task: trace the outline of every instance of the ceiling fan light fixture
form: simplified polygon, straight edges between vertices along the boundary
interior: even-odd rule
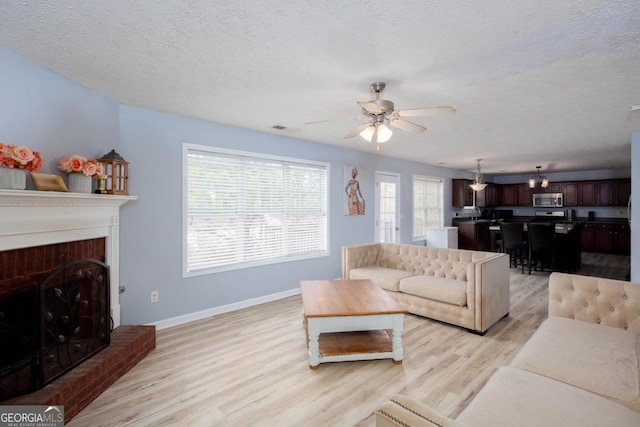
[[[375,133],[376,133],[376,128],[374,125],[370,125],[365,128],[365,129],[361,131],[359,135],[368,142],[371,142]]]
[[[379,124],[378,126],[377,124],[376,141],[378,143],[383,143],[388,141],[391,137],[393,133],[391,129],[385,124]]]

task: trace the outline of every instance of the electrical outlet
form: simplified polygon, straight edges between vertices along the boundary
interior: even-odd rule
[[[152,291],[151,294],[151,303],[157,303],[159,300],[159,295],[158,291]]]

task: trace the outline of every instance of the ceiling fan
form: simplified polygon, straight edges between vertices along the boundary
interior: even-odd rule
[[[343,138],[347,139],[359,135],[368,142],[375,141],[377,144],[386,142],[390,139],[393,133],[389,126],[414,134],[418,134],[424,132],[426,128],[406,120],[403,118],[454,113],[456,110],[450,106],[429,107],[400,110],[394,110],[394,103],[388,100],[380,99],[381,94],[386,86],[385,82],[375,82],[370,85],[371,92],[375,93],[375,99],[367,101],[357,101],[361,107],[363,116],[355,117],[360,118],[367,117],[368,121],[356,127]],[[310,122],[304,124],[320,123],[318,122]]]

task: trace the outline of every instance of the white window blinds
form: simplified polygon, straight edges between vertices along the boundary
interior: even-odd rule
[[[326,255],[328,251],[327,186],[328,165],[301,160],[265,157],[256,154],[213,150],[209,147],[191,148],[186,148],[186,250],[185,275],[200,274],[204,271],[217,271]]]
[[[413,240],[417,240],[426,239],[426,230],[430,227],[440,227],[443,225],[442,214],[443,208],[442,203],[442,181],[438,179],[428,178],[415,175],[413,179]]]

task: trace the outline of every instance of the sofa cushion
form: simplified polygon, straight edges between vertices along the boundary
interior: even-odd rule
[[[637,333],[618,328],[560,317],[552,317],[544,321],[511,362],[511,366],[537,373],[608,397],[621,400],[630,406],[640,408],[640,377],[639,370],[640,338]]]
[[[603,397],[573,386],[530,372],[510,367],[501,367],[490,379],[474,399],[455,420],[460,423],[476,427],[510,427],[515,426],[524,427],[555,426],[571,427],[596,426],[640,426],[640,414]]]
[[[370,279],[375,284],[384,289],[395,291],[399,291],[399,281],[412,275],[412,273],[400,270],[372,266],[370,267],[366,267],[351,269],[349,273],[349,279]]]
[[[400,292],[450,304],[462,307],[467,305],[467,283],[462,281],[437,277],[419,275],[421,276],[413,276],[400,280],[399,287]]]

